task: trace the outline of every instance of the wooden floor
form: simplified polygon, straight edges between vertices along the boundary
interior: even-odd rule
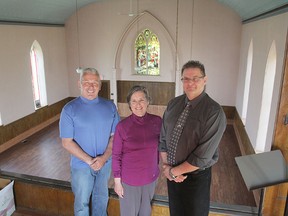
[[[10,149],[0,154],[0,170],[7,172],[21,174],[62,181],[70,182],[70,166],[69,168],[70,157],[69,153],[62,147],[58,129],[58,122],[55,122],[41,131],[29,137]],[[218,163],[213,167],[212,172],[211,201],[218,204],[231,205],[250,206],[254,207],[256,206],[252,192],[249,192],[246,187],[236,164],[234,158],[241,155],[234,130],[232,125],[228,125],[220,144],[220,158]],[[166,179],[160,175],[156,189],[155,195],[160,196],[167,197]],[[109,184],[111,189],[113,186],[113,181],[111,177]]]

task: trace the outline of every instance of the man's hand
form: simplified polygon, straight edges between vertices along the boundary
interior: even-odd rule
[[[98,156],[94,158],[91,160],[91,162],[90,167],[95,171],[99,171],[104,165],[106,162],[106,161],[102,156]]]
[[[162,167],[163,169],[163,173],[167,179],[171,180],[169,181],[174,181],[180,183],[184,181],[187,177],[188,176],[181,175],[175,176],[175,178],[172,177],[170,173],[172,171],[170,170],[172,167],[166,164],[165,163]]]

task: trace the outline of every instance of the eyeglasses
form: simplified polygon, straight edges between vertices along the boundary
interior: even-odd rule
[[[90,87],[90,85],[93,85],[93,87],[98,87],[99,86],[99,82],[97,81],[83,81],[81,82],[84,87]]]
[[[198,76],[196,76],[192,78],[184,77],[182,77],[181,80],[183,83],[193,82],[196,83],[198,82],[206,76],[196,77]]]

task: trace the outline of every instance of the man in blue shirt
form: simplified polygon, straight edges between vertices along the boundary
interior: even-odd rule
[[[111,169],[111,158],[113,138],[115,128],[120,119],[116,107],[112,101],[97,96],[101,88],[101,82],[99,74],[95,68],[86,68],[80,75],[80,79],[78,84],[81,91],[81,95],[65,105],[61,113],[60,121],[59,125],[62,142],[63,147],[71,154],[71,185],[75,197],[74,206],[74,214],[77,216],[86,216],[88,215],[107,216],[107,206],[109,197],[108,190],[108,181],[110,177]],[[92,209],[89,208],[91,198],[91,202]]]

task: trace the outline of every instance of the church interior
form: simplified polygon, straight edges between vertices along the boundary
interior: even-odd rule
[[[60,113],[64,105],[81,94],[77,85],[79,77],[78,71],[88,67],[96,68],[101,75],[102,87],[99,96],[114,101],[121,119],[127,117],[131,112],[126,102],[126,94],[133,85],[142,85],[148,88],[152,99],[147,111],[162,117],[168,103],[174,97],[183,94],[183,87],[181,81],[181,68],[188,60],[198,60],[204,64],[208,80],[206,87],[207,94],[221,105],[227,118],[227,126],[219,146],[220,157],[218,162],[213,166],[211,187],[210,216],[231,215],[258,215],[277,216],[288,215],[288,188],[285,182],[253,190],[249,190],[234,158],[244,156],[253,155],[280,150],[284,158],[288,159],[287,140],[288,107],[288,1],[284,0],[233,1],[229,0],[61,0],[21,1],[0,0],[0,52],[1,56],[0,85],[0,187],[14,180],[15,216],[60,215],[73,215],[73,195],[70,184],[70,154],[62,147],[59,135],[59,123]],[[166,179],[161,175],[158,180],[153,200],[152,216],[168,216],[169,212]],[[150,54],[149,59],[142,59],[139,53],[139,38],[147,33],[156,37],[158,50]],[[112,176],[109,182],[109,193],[108,216],[119,215],[119,203],[117,195],[113,189],[113,181]]]

